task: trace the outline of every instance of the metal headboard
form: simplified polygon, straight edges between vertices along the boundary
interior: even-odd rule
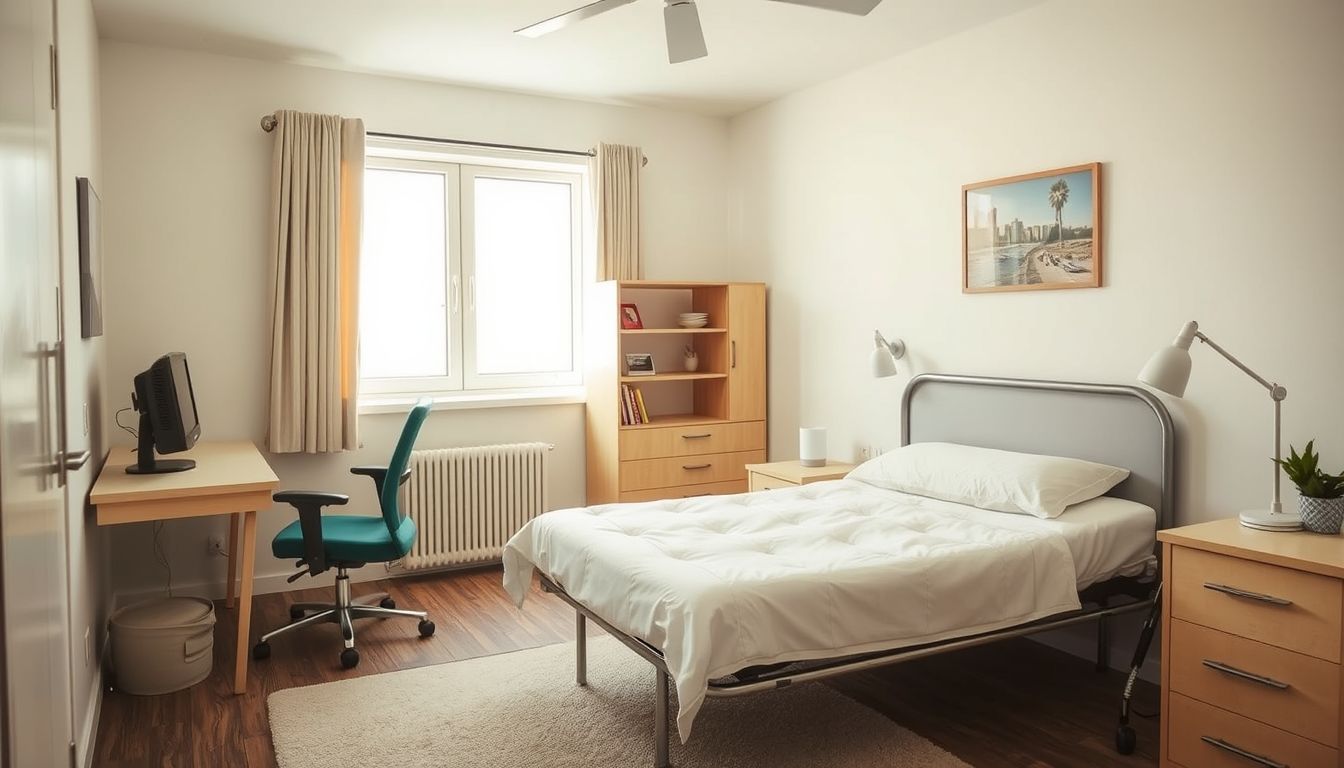
[[[1029,453],[1074,457],[1130,469],[1130,477],[1106,494],[1146,504],[1156,510],[1159,530],[1173,526],[1175,506],[1175,445],[1173,421],[1161,401],[1142,388],[1126,386],[923,373],[909,381],[902,400],[902,445],[918,442],[948,442]]]

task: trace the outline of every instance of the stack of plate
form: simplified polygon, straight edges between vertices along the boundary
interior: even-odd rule
[[[699,312],[688,312],[679,314],[678,325],[685,328],[700,328],[708,325],[708,317],[707,313]]]

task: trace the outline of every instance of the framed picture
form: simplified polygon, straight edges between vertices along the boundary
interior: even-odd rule
[[[624,303],[620,305],[621,307],[621,327],[624,329],[643,329],[642,320],[636,305],[632,303]]]
[[[656,373],[652,355],[644,353],[628,353],[624,355],[626,367],[626,375],[631,376],[651,376]]]
[[[970,184],[962,187],[962,263],[963,293],[1098,287],[1102,285],[1101,163],[1093,163]]]
[[[100,301],[101,275],[100,200],[87,177],[77,177],[77,209],[79,244],[79,264],[81,305],[81,336],[87,338],[101,336],[103,332]]]

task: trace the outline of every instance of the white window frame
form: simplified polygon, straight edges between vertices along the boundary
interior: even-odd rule
[[[513,151],[481,152],[412,141],[369,138],[366,153],[366,168],[433,173],[444,177],[446,268],[446,314],[448,350],[448,376],[376,378],[360,377],[361,412],[378,412],[425,394],[431,396],[438,405],[465,407],[536,404],[548,401],[571,403],[583,401],[582,305],[584,264],[590,260],[584,246],[590,240],[591,214],[586,193],[588,176],[586,163],[559,161],[552,155]],[[572,367],[569,371],[503,374],[480,374],[475,371],[474,220],[474,182],[479,177],[546,181],[569,184],[573,226],[571,230],[571,309]],[[525,337],[516,343],[529,343]]]

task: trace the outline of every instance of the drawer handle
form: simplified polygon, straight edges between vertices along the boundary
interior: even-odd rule
[[[1244,590],[1226,585],[1206,582],[1204,588],[1233,596],[1281,606],[1292,606],[1292,601],[1270,595]]]
[[[1282,690],[1287,690],[1291,686],[1286,683],[1264,676],[1245,671],[1218,661],[1208,659],[1204,659],[1202,663],[1207,667],[1226,674],[1270,687]]]
[[[711,467],[713,465],[710,463],[702,463],[704,464],[688,465],[683,465],[683,470],[693,470],[706,469]]]
[[[1222,739],[1205,735],[1200,737],[1202,741],[1212,746],[1243,758],[1265,768],[1289,768],[1288,765],[1238,747]]]
[[[683,498],[693,498],[706,497],[714,494],[710,492],[704,492],[700,493],[688,494],[683,495]]]
[[[704,433],[700,434],[686,434],[680,435],[684,439],[695,439],[708,438],[712,436],[712,433]]]

